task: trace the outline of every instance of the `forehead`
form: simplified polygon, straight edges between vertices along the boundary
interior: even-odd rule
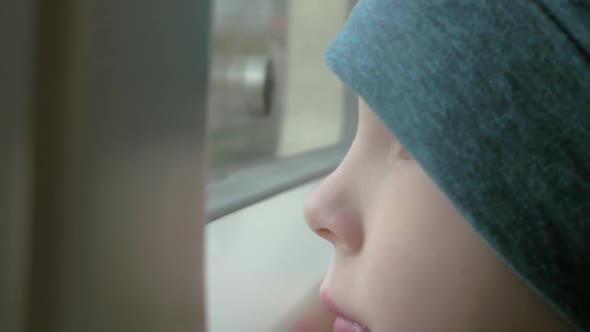
[[[362,97],[358,97],[358,102],[359,118],[357,135],[361,138],[365,139],[374,144],[387,145],[394,145],[399,143],[393,133],[387,128],[385,126],[382,121]]]

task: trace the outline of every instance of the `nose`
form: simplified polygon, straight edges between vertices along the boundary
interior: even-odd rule
[[[336,249],[348,254],[353,254],[357,252],[362,248],[363,242],[363,225],[359,205],[355,198],[353,190],[350,190],[351,184],[344,180],[341,170],[337,169],[320,184],[318,188],[307,197],[304,206],[304,214],[306,222],[309,228],[319,236],[330,242]]]

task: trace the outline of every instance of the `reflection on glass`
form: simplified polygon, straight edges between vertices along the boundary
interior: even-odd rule
[[[288,0],[214,0],[213,52],[210,70],[210,81],[208,113],[208,131],[211,175],[216,178],[233,171],[279,158],[285,158],[338,144],[341,140],[344,123],[344,90],[341,84],[327,69],[323,63],[323,50],[341,27],[350,8],[350,3],[346,1]]]
[[[210,151],[210,166],[215,170],[242,167],[246,164],[271,158],[275,153],[279,132],[281,71],[285,46],[285,0],[214,0],[214,40],[210,79],[208,124]]]

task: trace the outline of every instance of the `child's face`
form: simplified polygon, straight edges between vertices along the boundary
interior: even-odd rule
[[[359,105],[359,127],[353,144],[344,161],[319,187],[307,200],[305,210],[308,225],[313,231],[333,244],[335,251],[330,269],[321,288],[322,295],[330,297],[344,315],[365,325],[373,332],[410,331],[539,331],[556,330],[565,326],[555,314],[507,268],[476,234],[422,169],[408,154],[363,101]]]

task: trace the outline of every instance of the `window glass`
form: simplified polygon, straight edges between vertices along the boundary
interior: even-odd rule
[[[213,43],[210,70],[210,82],[208,106],[208,128],[209,158],[211,181],[217,177],[238,170],[302,154],[341,143],[346,122],[351,120],[345,111],[345,90],[335,76],[329,72],[323,62],[323,50],[341,28],[350,9],[350,1],[288,0],[213,0]]]

